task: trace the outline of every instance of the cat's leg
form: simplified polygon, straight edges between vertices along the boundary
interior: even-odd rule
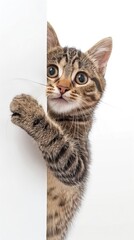
[[[15,97],[11,102],[10,107],[12,114],[12,122],[17,125],[24,129],[27,133],[33,137],[38,144],[40,149],[42,152],[43,156],[46,161],[49,168],[58,179],[62,182],[68,185],[73,185],[77,184],[82,181],[87,171],[87,165],[88,155],[83,147],[75,143],[69,136],[65,136],[63,130],[56,124],[47,117],[42,107],[38,103],[35,99],[28,95],[23,94]]]
[[[11,103],[10,107],[12,114],[12,122],[17,125],[24,129],[27,133],[33,137],[38,144],[43,156],[47,163],[48,167],[48,193],[47,222],[47,240],[64,240],[70,222],[75,212],[78,208],[80,201],[82,193],[82,182],[87,171],[87,155],[81,144],[81,146],[77,144],[68,136],[64,134],[64,130],[61,129],[57,124],[47,117],[42,107],[38,103],[35,99],[28,95],[22,94],[23,95],[16,96]]]

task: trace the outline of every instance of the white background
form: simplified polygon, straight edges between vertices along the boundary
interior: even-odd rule
[[[71,232],[68,237],[68,240],[76,239],[79,240],[83,239],[100,240],[134,240],[134,125],[134,93],[133,95],[134,87],[134,34],[133,25],[134,21],[133,6],[133,1],[129,0],[120,1],[98,0],[91,1],[87,0],[80,1],[76,0],[55,0],[48,0],[48,9],[47,14],[48,20],[56,29],[62,46],[74,46],[84,51],[88,49],[99,40],[105,37],[112,36],[113,40],[113,51],[109,61],[106,76],[107,85],[105,94],[96,112],[94,125],[91,133],[89,137],[91,141],[92,149],[92,163],[90,171],[90,176],[87,188],[87,192],[84,199],[82,207],[73,224]]]
[[[41,98],[45,100],[44,94],[45,88],[31,82],[33,81],[45,83],[45,60],[46,56],[45,43],[46,42],[45,19],[46,13],[45,0],[11,0],[1,0],[0,3],[0,240],[45,240],[46,198],[46,179],[45,164],[36,145],[30,137],[22,130],[10,122],[10,117],[9,104],[14,96],[23,92],[31,94],[41,101]]]

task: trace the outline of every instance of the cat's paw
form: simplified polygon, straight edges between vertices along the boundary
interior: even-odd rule
[[[10,105],[10,109],[12,113],[11,117],[11,121],[15,124],[26,130],[26,131],[30,133],[31,132],[34,125],[34,124],[36,125],[38,123],[39,119],[43,118],[44,114],[43,108],[42,108],[34,98],[29,95],[23,94],[19,95],[16,95],[18,96],[14,97]]]

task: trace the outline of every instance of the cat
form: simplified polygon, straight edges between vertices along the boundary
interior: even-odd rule
[[[12,113],[11,121],[26,131],[37,143],[47,164],[48,177],[47,202],[47,240],[63,240],[66,238],[69,226],[75,213],[80,206],[85,189],[91,157],[88,136],[92,126],[93,120],[93,113],[103,94],[105,87],[105,79],[104,77],[106,68],[112,49],[112,40],[110,37],[102,40],[92,47],[85,54],[75,48],[61,47],[55,31],[52,26],[48,23],[47,30],[47,87],[46,89],[48,108],[47,114],[34,98],[29,95],[23,94],[14,97],[10,105],[10,109]]]

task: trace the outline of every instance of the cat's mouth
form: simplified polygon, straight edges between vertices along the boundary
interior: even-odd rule
[[[78,106],[79,108],[79,104],[75,101],[75,102],[70,100],[70,98],[66,96],[64,96],[60,95],[62,96],[57,96],[49,97],[48,100],[48,105],[51,110],[55,112],[61,114],[59,113],[64,113],[72,111],[72,110],[77,108]]]
[[[61,103],[64,102],[69,102],[61,95],[60,97],[50,98],[53,100]]]

